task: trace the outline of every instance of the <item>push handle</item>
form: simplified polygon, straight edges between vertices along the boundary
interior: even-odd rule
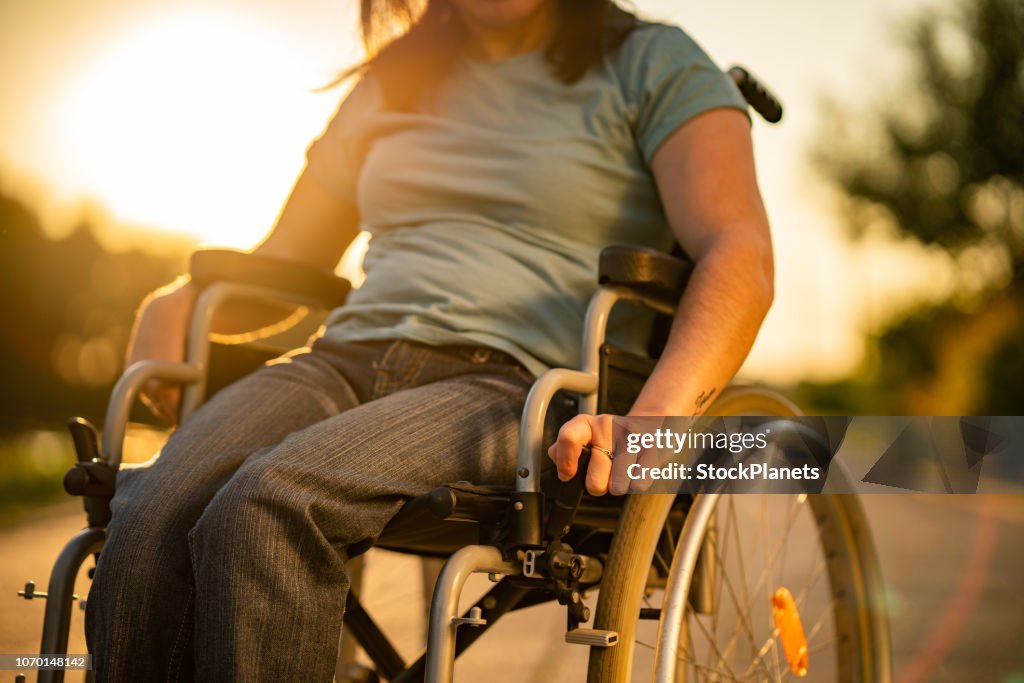
[[[561,539],[568,531],[572,523],[584,492],[586,474],[588,469],[591,456],[590,446],[584,446],[577,464],[577,471],[571,479],[560,483],[545,528],[545,539],[549,541]]]
[[[778,123],[783,118],[783,106],[775,96],[759,81],[745,69],[739,66],[733,66],[728,70],[728,74],[734,81],[747,102],[760,116],[770,123]]]

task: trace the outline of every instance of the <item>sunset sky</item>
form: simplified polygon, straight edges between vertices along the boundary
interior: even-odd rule
[[[184,235],[203,243],[249,248],[266,232],[302,165],[304,149],[322,128],[343,91],[311,92],[359,57],[354,0],[310,0],[296,4],[263,0],[89,0],[6,0],[0,8],[0,186],[33,203],[57,233],[84,209],[110,219],[102,237],[112,246],[140,241],[119,225],[147,226],[146,242],[159,244],[159,235]],[[923,257],[914,248],[873,245],[848,247],[827,196],[804,163],[824,93],[858,105],[895,97],[906,65],[896,45],[899,26],[919,8],[940,4],[932,0],[777,0],[768,4],[751,0],[637,0],[635,7],[646,16],[681,24],[724,66],[738,62],[749,66],[780,94],[788,110],[782,126],[755,125],[759,171],[777,245],[777,300],[747,367],[748,376],[775,381],[838,377],[851,371],[860,360],[862,331],[921,296],[940,295],[951,284],[941,262]]]

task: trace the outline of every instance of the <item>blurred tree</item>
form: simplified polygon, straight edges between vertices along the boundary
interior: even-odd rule
[[[136,251],[117,253],[106,251],[84,223],[62,240],[51,240],[44,232],[38,219],[24,204],[0,191],[0,280],[5,320],[0,332],[0,436],[32,427],[54,426],[73,414],[97,419],[103,415],[106,398],[120,370],[134,310],[147,292],[171,279],[183,267],[180,255],[157,255]]]
[[[835,106],[827,112],[828,129],[823,131],[813,155],[817,167],[841,193],[853,237],[883,233],[945,251],[955,265],[957,289],[949,301],[916,311],[882,331],[874,342],[872,383],[887,393],[879,406],[909,412],[975,412],[1015,414],[1024,406],[1024,262],[1024,0],[962,0],[956,10],[930,10],[913,22],[906,39],[913,66],[912,77],[891,104],[875,108],[868,116],[845,114]],[[837,409],[863,409],[871,406],[837,405],[835,387],[818,392]]]

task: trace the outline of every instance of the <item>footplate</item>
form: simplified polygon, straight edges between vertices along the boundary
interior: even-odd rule
[[[565,640],[567,643],[585,645],[595,647],[611,647],[618,643],[619,638],[619,634],[615,631],[585,628],[577,628],[565,633]]]

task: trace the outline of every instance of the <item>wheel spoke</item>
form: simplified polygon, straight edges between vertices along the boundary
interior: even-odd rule
[[[743,607],[737,604],[737,609],[745,623],[752,659],[756,657],[757,652],[756,641],[753,631],[753,619],[750,609],[752,604],[746,578],[747,574],[740,540],[738,516],[735,509],[735,497],[729,496],[729,503],[731,511],[730,516],[732,523],[733,536],[737,551],[737,555],[741,580],[739,582],[742,589]]]
[[[712,654],[717,655],[718,661],[727,668],[730,675],[736,677],[729,663],[724,657],[718,647],[716,640],[709,633],[706,627],[698,616],[695,615],[690,621],[697,624],[706,637],[711,648],[709,652],[709,663],[706,668],[713,668],[710,661],[713,660]]]
[[[822,650],[826,647],[833,646],[839,643],[834,639],[830,639],[818,644],[813,647],[808,649],[808,655],[813,654]]]
[[[727,496],[728,504],[725,521],[717,527],[719,533],[708,537],[705,548],[713,551],[716,565],[715,605],[710,628],[702,621],[697,621],[710,645],[707,655],[707,663],[703,668],[713,668],[715,661],[728,664],[742,635],[750,646],[751,671],[761,666],[764,675],[772,680],[780,680],[780,671],[789,670],[780,660],[778,649],[770,638],[758,648],[758,640],[754,634],[751,593],[746,580],[739,581],[739,591],[727,568],[730,552],[735,553],[741,576],[746,577],[746,564],[739,532],[739,522],[734,496]],[[762,528],[758,544],[762,545],[765,565],[753,585],[753,594],[759,594],[767,580],[769,587],[774,584],[775,570],[783,565],[779,558],[788,554],[784,552],[790,539],[802,506],[793,497],[784,517],[785,521],[781,536],[775,544],[771,543],[771,518],[767,505],[767,497],[762,497],[759,518]],[[723,611],[721,601],[726,592],[736,609],[736,618],[731,635],[724,647],[719,646],[720,615]],[[811,572],[798,597],[800,604],[804,601],[823,571],[825,562],[821,562],[818,569]],[[773,617],[769,611],[769,630],[774,633]],[[735,550],[730,551],[729,545],[735,546]]]
[[[678,660],[688,664],[699,672],[706,672],[707,675],[712,678],[720,678],[724,676],[731,681],[740,681],[743,680],[730,673],[724,673],[720,670],[709,668],[692,659],[685,657],[679,657]]]
[[[753,623],[749,608],[749,596],[745,596],[745,602],[742,604],[735,587],[726,570],[726,553],[717,554],[718,547],[715,543],[716,557],[716,564],[720,571],[718,583],[727,590],[737,611],[733,633],[723,652],[730,656],[737,643],[741,632],[746,635],[751,647],[752,657],[756,655],[755,637],[753,631]],[[732,526],[736,529],[735,518],[735,507],[733,502],[730,498],[731,510],[725,526],[725,536],[728,541],[729,521],[733,522]],[[738,542],[738,531],[736,535],[735,552],[742,568],[742,545]],[[721,588],[716,603],[716,614],[721,612]],[[738,582],[744,586],[745,593],[745,581]]]
[[[708,677],[719,679],[717,678],[727,677],[726,680],[735,681],[741,681],[742,679],[738,678],[734,675],[729,673],[724,673],[719,670],[709,668],[692,659],[680,656],[679,661],[683,661],[693,667],[698,672],[704,672]]]
[[[759,664],[765,663],[766,656],[769,652],[773,653],[773,656],[777,658],[776,638],[778,629],[773,629],[771,633],[759,649],[757,657],[748,668],[744,675],[745,676],[752,674]],[[775,678],[778,679],[777,666],[772,667],[775,671]],[[766,674],[772,673],[766,669]]]

